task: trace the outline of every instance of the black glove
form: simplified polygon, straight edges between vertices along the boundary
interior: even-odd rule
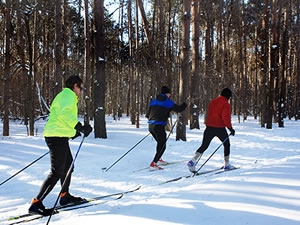
[[[235,130],[233,128],[229,128],[230,132],[230,135],[234,136],[235,134]]]
[[[83,132],[85,137],[86,137],[91,133],[93,129],[90,124],[87,124],[83,126],[83,130],[85,130]]]
[[[187,103],[183,102],[182,105],[184,108],[184,110],[187,106]]]
[[[84,137],[86,137],[91,133],[92,129],[91,125],[89,124],[87,124],[83,126],[82,125],[80,122],[78,122],[75,127],[75,129],[79,132],[83,133],[84,135]]]
[[[79,131],[76,131],[75,137],[74,135],[71,139],[72,139],[72,140],[82,135],[81,134]]]

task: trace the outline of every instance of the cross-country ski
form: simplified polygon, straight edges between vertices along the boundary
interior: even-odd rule
[[[83,203],[79,204],[75,204],[67,206],[61,207],[56,207],[55,212],[52,214],[55,215],[63,212],[70,211],[78,209],[85,208],[93,206],[100,205],[107,203],[114,200],[118,200],[122,198],[123,196],[123,194],[118,194],[120,195],[111,196],[106,200],[97,200],[91,199]],[[19,216],[13,217],[8,219],[8,221],[12,221],[9,225],[19,224],[29,222],[36,220],[38,220],[44,217],[49,217],[37,214],[24,214]]]
[[[102,196],[91,198],[85,199],[85,201],[65,205],[61,206],[60,205],[55,208],[55,213],[53,214],[56,214],[63,211],[68,211],[83,208],[85,208],[97,205],[103,204],[108,202],[108,201],[121,199],[125,194],[128,194],[136,191],[140,189],[142,187],[140,186],[136,187],[136,188],[122,192],[119,192]],[[16,224],[20,223],[27,222],[38,219],[43,217],[45,216],[35,214],[27,213],[25,214],[8,218],[8,221],[10,221],[22,219],[24,220],[14,222],[9,224]],[[28,219],[23,219],[24,218],[25,218],[26,217],[33,217]],[[99,201],[102,200],[104,201]]]
[[[218,168],[210,170],[204,171],[200,171],[196,173],[192,173],[191,175],[180,176],[163,182],[159,183],[160,185],[173,182],[178,181],[184,178],[191,178],[207,174],[219,174],[225,172],[227,172],[233,170],[238,169],[238,167],[233,167],[230,169],[224,170],[222,166],[221,168]]]

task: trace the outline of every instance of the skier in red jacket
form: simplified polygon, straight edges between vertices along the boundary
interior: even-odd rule
[[[228,170],[232,167],[229,163],[230,147],[230,143],[226,129],[227,127],[229,130],[231,135],[235,136],[235,131],[232,127],[231,120],[231,108],[229,102],[230,97],[231,99],[232,93],[229,88],[225,88],[221,91],[221,95],[210,102],[208,109],[208,113],[206,121],[206,130],[205,128],[202,144],[196,151],[194,157],[186,164],[191,172],[195,173],[196,171],[195,167],[197,163],[200,159],[204,152],[208,147],[211,141],[214,137],[218,137],[223,143],[224,149],[224,170]]]

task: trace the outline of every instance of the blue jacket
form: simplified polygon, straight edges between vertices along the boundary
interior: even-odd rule
[[[150,103],[146,116],[149,120],[148,121],[149,124],[154,124],[161,125],[165,126],[170,115],[170,112],[173,111],[177,112],[181,112],[187,107],[186,103],[183,103],[180,105],[175,104],[172,100],[169,99],[167,95],[164,94],[160,94],[154,99],[150,101]]]

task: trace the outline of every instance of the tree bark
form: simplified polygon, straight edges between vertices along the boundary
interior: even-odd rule
[[[192,41],[192,61],[191,82],[191,90],[190,97],[191,95],[190,108],[190,129],[200,129],[199,120],[199,100],[198,95],[199,97],[200,75],[200,64],[199,45],[200,25],[199,10],[200,4],[199,0],[193,0],[192,3],[192,36],[193,34]]]
[[[12,9],[11,0],[6,0],[5,17],[5,51],[4,55],[5,59],[4,66],[4,71],[3,92],[4,113],[3,120],[3,136],[9,136],[9,118],[10,106],[9,102],[10,96],[10,88],[11,74],[10,70],[11,52],[11,48],[12,28],[11,19]]]
[[[278,10],[276,0],[272,0],[272,15],[271,30],[272,36],[271,41],[270,62],[270,77],[268,91],[268,97],[267,124],[266,128],[268,129],[272,129],[273,116],[275,119],[275,111],[276,107],[273,105],[277,104],[275,102],[275,95],[280,91],[275,89],[276,83],[278,79],[279,69],[278,67],[279,63],[279,33],[278,26],[279,20],[278,16],[277,11]]]
[[[95,35],[95,49],[96,67],[96,71],[94,83],[94,111],[95,109],[94,116],[94,128],[95,138],[101,138],[106,139],[107,137],[106,129],[105,114],[105,92],[106,86],[105,65],[105,61],[104,48],[105,44],[104,33],[104,0],[94,0],[94,9]]]
[[[190,77],[190,58],[189,60],[190,54],[190,28],[191,14],[190,16],[191,10],[191,1],[189,0],[184,0],[183,3],[183,10],[182,37],[182,41],[181,64],[181,68],[179,84],[179,96],[180,102],[185,102],[188,98],[188,88],[186,87],[190,87],[189,81]],[[184,112],[180,113],[177,125],[176,136],[179,139],[186,141],[186,134],[187,114],[185,110]]]
[[[90,123],[91,111],[91,96],[91,81],[92,77],[90,65],[91,60],[90,53],[90,44],[91,40],[90,35],[89,13],[88,0],[84,0],[84,29],[85,43],[84,72],[85,87],[84,91],[85,99],[85,107],[86,121],[84,121],[88,124]]]
[[[267,109],[268,104],[267,91],[268,83],[269,83],[267,78],[268,74],[269,51],[269,39],[268,37],[269,33],[268,31],[269,27],[268,23],[269,18],[269,14],[268,10],[269,6],[269,0],[264,0],[263,14],[262,23],[261,35],[260,39],[261,47],[261,52],[260,56],[261,68],[260,74],[261,78],[261,93],[260,95],[262,96],[261,103],[261,127],[265,127],[266,124],[268,120],[268,116],[271,116],[271,121],[272,119],[272,115],[268,115],[268,107]]]
[[[63,79],[62,78],[63,73],[62,72],[62,8],[61,10],[63,0],[56,0],[55,10],[56,14],[55,19],[55,65],[55,83],[53,87],[53,94],[54,96],[59,93],[62,89],[63,85],[62,84]]]
[[[135,113],[136,109],[135,100],[134,79],[134,29],[133,25],[132,8],[132,1],[130,0],[128,2],[128,22],[129,42],[129,87],[128,94],[129,106],[129,110],[131,123],[133,126],[136,122],[136,117]]]
[[[297,73],[296,80],[297,84],[296,91],[296,109],[295,116],[296,120],[300,119],[300,37],[299,33],[300,27],[300,1],[295,1],[298,3],[296,4],[297,10],[297,25],[296,25],[298,33],[296,43],[296,55],[298,56],[296,60],[297,65],[296,68],[296,75]]]

